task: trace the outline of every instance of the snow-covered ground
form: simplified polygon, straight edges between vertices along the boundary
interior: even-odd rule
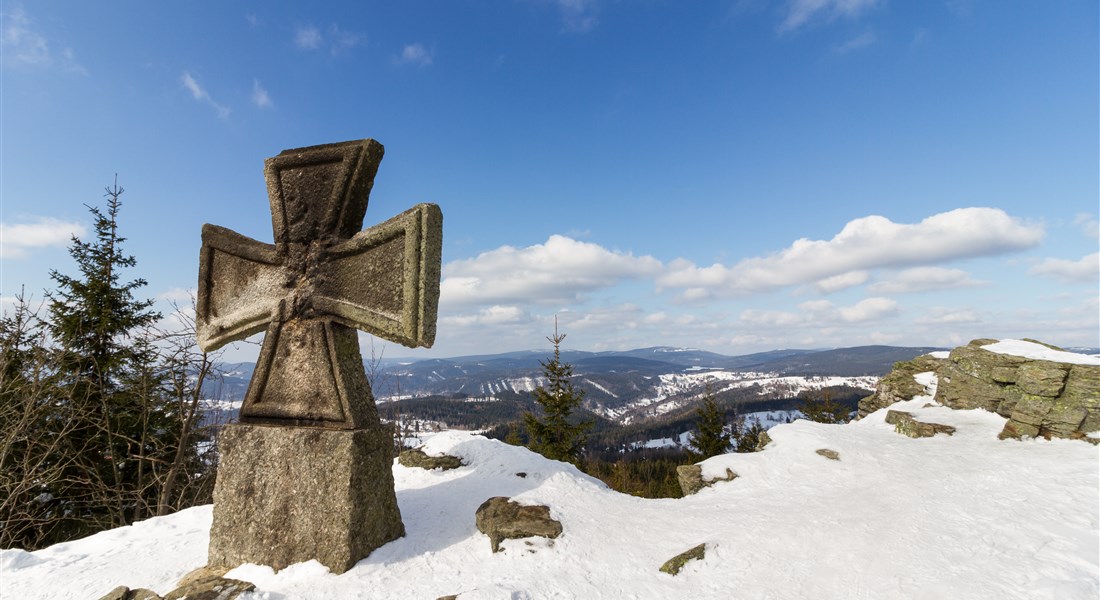
[[[938,406],[924,408],[931,398],[920,397],[891,407],[912,412],[917,418],[955,426],[958,433],[923,439],[905,438],[884,422],[885,409],[845,426],[798,421],[771,428],[773,443],[760,453],[723,455],[704,462],[704,475],[723,475],[728,467],[740,476],[680,500],[646,500],[617,493],[568,465],[546,460],[526,450],[463,432],[438,433],[426,441],[426,452],[459,455],[470,465],[447,473],[394,466],[397,494],[407,533],[338,577],[312,561],[276,573],[264,566],[243,565],[228,575],[254,582],[258,590],[241,598],[273,600],[305,598],[432,598],[455,593],[462,600],[481,598],[750,598],[791,599],[1034,598],[1095,600],[1100,594],[1100,449],[1082,441],[997,440],[1005,419],[983,410],[957,411]],[[22,599],[96,598],[119,584],[168,593],[183,574],[205,563],[211,508],[203,506],[30,553],[17,550],[0,551],[0,598]],[[563,523],[564,534],[554,542],[505,540],[503,553],[491,554],[489,540],[475,529],[475,510],[485,499],[501,495],[550,506],[552,516]],[[676,578],[657,571],[665,560],[700,543],[707,543],[706,559],[690,563]],[[814,453],[824,447],[840,453],[837,462]]]

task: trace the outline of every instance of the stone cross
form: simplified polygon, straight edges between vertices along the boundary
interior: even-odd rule
[[[378,425],[378,417],[359,353],[356,328],[409,347],[430,347],[434,340],[440,277],[442,214],[437,205],[422,203],[382,224],[360,231],[384,146],[370,139],[287,150],[265,161],[265,176],[271,210],[275,245],[263,243],[216,225],[203,225],[196,319],[198,344],[206,352],[266,330],[261,352],[240,413],[241,423],[300,425],[352,430]]]

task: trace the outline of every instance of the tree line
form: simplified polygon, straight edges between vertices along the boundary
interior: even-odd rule
[[[69,249],[76,268],[72,275],[54,269],[48,273],[55,287],[37,307],[22,292],[0,320],[0,548],[18,547],[31,550],[211,501],[216,462],[209,425],[203,425],[202,388],[218,375],[217,358],[196,350],[193,311],[176,310],[170,330],[151,300],[137,297],[147,282],[142,278],[127,279],[125,273],[136,266],[136,259],[122,250],[125,239],[119,233],[122,188],[116,182],[106,189],[104,208],[88,206],[95,230],[86,242],[73,235]]]

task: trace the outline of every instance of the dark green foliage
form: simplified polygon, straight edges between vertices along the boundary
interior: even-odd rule
[[[593,426],[593,421],[579,421],[574,415],[580,408],[584,393],[575,389],[572,384],[573,366],[561,360],[560,345],[566,334],[559,334],[555,325],[555,335],[547,338],[553,344],[554,350],[553,359],[541,362],[543,375],[547,378],[547,384],[534,390],[534,399],[541,409],[541,417],[528,411],[523,417],[525,429],[529,437],[528,447],[548,458],[580,465],[582,449],[589,429]]]
[[[728,430],[724,411],[720,410],[709,387],[705,391],[702,405],[696,412],[695,430],[690,443],[691,449],[696,461],[704,460],[711,457],[726,453],[730,449],[732,436]]]
[[[94,239],[86,242],[74,237],[69,250],[79,273],[71,277],[54,270],[49,273],[58,288],[48,295],[48,315],[43,321],[20,299],[13,314],[0,320],[0,547],[38,548],[210,500],[213,464],[198,454],[198,442],[206,436],[198,430],[200,389],[213,367],[205,354],[196,354],[192,321],[190,330],[167,333],[154,329],[160,315],[151,309],[153,301],[136,299],[135,294],[146,282],[140,278],[126,281],[122,272],[137,265],[135,259],[123,252],[117,224],[123,189],[117,185],[107,188],[107,210],[89,207],[94,221]]]
[[[735,452],[742,453],[757,451],[760,440],[760,435],[766,431],[758,421],[754,421],[750,424],[742,427],[738,433],[735,444]]]
[[[692,463],[691,459],[686,452],[665,450],[653,453],[649,456],[624,456],[613,462],[589,461],[585,464],[587,473],[600,479],[614,490],[635,496],[649,498],[682,498],[682,491],[679,485],[676,470],[678,466]]]
[[[846,423],[849,419],[850,407],[834,400],[829,389],[822,389],[817,393],[804,395],[798,408],[806,419],[814,422],[830,424]]]

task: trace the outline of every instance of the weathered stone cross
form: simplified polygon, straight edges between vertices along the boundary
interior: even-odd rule
[[[319,426],[348,430],[378,425],[378,417],[359,353],[356,328],[409,347],[430,346],[434,340],[439,288],[442,214],[437,205],[421,204],[384,223],[360,232],[373,181],[384,152],[381,144],[369,139],[285,151],[265,161],[265,176],[271,208],[275,245],[266,244],[209,223],[203,227],[196,321],[199,346],[206,352],[267,329],[260,356],[240,413],[240,422]]]

